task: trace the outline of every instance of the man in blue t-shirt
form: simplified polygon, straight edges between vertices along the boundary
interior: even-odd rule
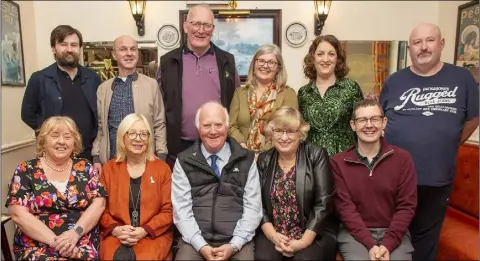
[[[440,58],[444,45],[444,40],[438,27],[431,24],[421,24],[414,29],[410,35],[408,47],[412,65],[393,74],[387,79],[380,95],[380,102],[389,120],[384,134],[387,142],[405,149],[411,153],[416,167],[418,180],[418,200],[416,213],[409,228],[412,236],[412,243],[415,249],[412,260],[435,260],[438,240],[445,215],[456,169],[456,162],[458,147],[467,140],[478,126],[479,104],[478,84],[467,69],[442,62]]]

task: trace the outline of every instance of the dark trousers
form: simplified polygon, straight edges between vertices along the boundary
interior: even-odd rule
[[[173,171],[173,170],[177,155],[173,155],[169,154],[170,155],[167,155],[166,163],[170,166],[172,173]],[[193,145],[195,141],[185,140],[182,139],[181,142],[181,151],[183,151],[187,149]]]
[[[442,187],[418,186],[417,195],[417,206],[415,215],[409,228],[412,238],[412,244],[414,248],[413,260],[435,260],[436,258],[438,242],[442,226],[446,213],[447,208],[449,203],[449,199],[452,185],[448,185]]]
[[[275,246],[271,241],[266,238],[264,234],[260,231],[258,231],[254,239],[255,241],[255,247],[254,254],[255,260],[287,260],[291,261],[310,260],[330,260],[334,261],[336,258],[336,252],[337,248],[335,239],[329,236],[322,237],[321,240],[316,240],[308,247],[302,250],[296,252],[293,257],[287,257],[283,256],[280,252],[276,251]]]
[[[93,157],[91,156],[91,152],[92,148],[90,147],[91,148],[87,148],[82,151],[82,152],[77,155],[77,158],[84,158],[90,161],[91,162],[93,162]]]
[[[176,259],[176,255],[178,251],[179,247],[179,241],[181,241],[181,234],[178,230],[176,226],[174,226],[173,237],[174,235],[173,250],[173,258]],[[167,154],[166,162],[169,166],[172,172],[173,172],[174,167],[177,155],[173,155],[169,154],[168,156]],[[181,151],[183,151],[187,149],[193,145],[195,141],[183,140],[182,138],[181,147]]]

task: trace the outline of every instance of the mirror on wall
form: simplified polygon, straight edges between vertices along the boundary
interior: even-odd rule
[[[113,41],[109,42],[85,42],[83,49],[83,65],[96,71],[103,81],[113,78],[118,75],[118,64],[113,58],[112,54],[113,48]],[[138,41],[139,56],[137,64],[137,72],[141,73],[154,78],[156,73],[158,61],[158,56],[157,45],[155,41]]]
[[[389,75],[407,66],[407,41],[343,41],[341,46],[345,49],[347,57],[347,63],[350,69],[348,77],[358,82],[364,93],[376,93],[378,94],[386,79]]]

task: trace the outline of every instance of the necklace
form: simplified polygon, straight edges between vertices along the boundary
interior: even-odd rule
[[[129,188],[130,192],[130,199],[132,202],[132,203],[134,210],[132,213],[132,218],[133,218],[132,222],[132,226],[135,227],[136,227],[139,225],[138,220],[139,214],[137,210],[137,209],[139,202],[141,192],[141,188],[140,186],[137,198],[136,203],[134,203],[133,198],[133,194],[130,186]]]
[[[47,166],[54,170],[58,172],[62,172],[66,170],[69,166],[70,164],[70,160],[69,160],[64,168],[60,169],[58,169],[48,162],[47,158],[48,157],[44,156],[44,160]]]

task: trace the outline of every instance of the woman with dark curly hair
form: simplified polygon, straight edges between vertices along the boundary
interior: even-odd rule
[[[354,143],[354,134],[349,125],[354,104],[364,98],[363,94],[358,83],[346,77],[349,71],[346,60],[346,56],[338,39],[332,35],[323,35],[317,37],[310,46],[308,54],[304,58],[303,70],[305,75],[310,81],[308,84],[300,88],[298,92],[299,108],[305,120],[310,124],[311,128],[308,136],[308,140],[327,149],[329,156],[342,152]]]

